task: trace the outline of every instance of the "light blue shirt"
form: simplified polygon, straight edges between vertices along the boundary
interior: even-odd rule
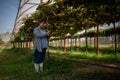
[[[43,38],[47,36],[47,34],[41,34],[41,31],[39,27],[38,27],[34,28],[33,34],[34,36],[33,42],[34,46],[34,52],[36,48],[39,52],[42,52],[42,43],[41,45],[42,41],[42,37]]]
[[[44,38],[40,38],[42,39],[41,44],[42,44],[42,48],[48,48],[47,37],[42,37]],[[42,34],[46,34],[46,31],[44,30],[40,30],[41,35]]]

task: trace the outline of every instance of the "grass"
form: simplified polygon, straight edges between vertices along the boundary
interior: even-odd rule
[[[99,46],[99,52],[104,54],[108,54],[108,53],[110,54],[114,54],[115,50],[114,52],[114,47],[112,46],[106,46],[108,47],[104,46]],[[66,47],[66,51],[72,51],[70,50],[75,51],[76,51],[84,53],[86,52],[86,46],[84,45],[80,45],[82,46],[78,46],[76,47],[74,46],[70,47]],[[90,53],[95,53],[95,50],[94,46],[88,45],[88,47],[87,51]],[[63,50],[65,48],[63,47],[58,47],[50,46],[50,49],[59,50]]]
[[[91,65],[87,65],[82,63],[80,63],[76,61],[69,60],[56,58],[54,57],[46,57],[44,64],[44,71],[43,71],[39,73],[35,73],[34,70],[33,61],[33,57],[32,50],[29,54],[25,55],[18,53],[19,51],[18,49],[12,48],[10,49],[6,49],[2,50],[1,54],[0,55],[0,80],[120,80],[120,75],[119,77],[120,72],[118,70],[110,69],[103,68]],[[70,56],[70,53],[68,53],[65,55],[69,54]],[[59,53],[62,54],[64,53]]]
[[[53,54],[61,56],[66,56],[72,58],[83,59],[87,59],[95,61],[107,62],[112,63],[120,63],[120,53],[118,53],[116,54],[118,55],[114,54],[114,51],[112,47],[106,47],[108,48],[102,47],[100,47],[100,51],[98,56],[96,55],[93,47],[89,47],[88,49],[88,53],[86,53],[85,48],[85,46],[80,46],[82,47],[78,47],[78,50],[72,49],[72,51],[69,50],[68,52],[68,48],[70,47],[67,47],[67,52],[63,52],[60,48],[54,47],[50,47],[50,53]]]
[[[2,50],[0,47],[0,52],[1,54]]]
[[[120,63],[120,54],[114,55],[116,54],[99,54],[98,56],[94,53],[91,52],[90,54],[90,52],[86,54],[84,51],[84,53],[82,52],[74,52],[76,51],[72,52],[64,52],[57,50],[50,50],[50,53],[55,55],[62,56],[66,56],[70,58],[83,59],[87,59],[95,61],[103,62],[116,63]]]

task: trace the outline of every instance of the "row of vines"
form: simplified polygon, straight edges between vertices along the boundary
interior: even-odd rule
[[[99,36],[107,36],[114,35],[114,44],[115,55],[117,52],[117,40],[116,35],[119,35],[120,30],[120,26],[116,26],[115,23],[120,21],[120,1],[118,0],[48,0],[48,2],[44,3],[40,3],[40,4],[36,10],[30,17],[26,18],[23,19],[24,24],[21,28],[17,34],[13,34],[15,35],[14,43],[17,42],[21,41],[24,42],[32,41],[33,37],[33,29],[38,26],[38,20],[41,18],[46,20],[47,24],[47,31],[48,29],[51,33],[51,36],[49,40],[51,41],[61,39],[65,40],[64,41],[64,51],[66,51],[66,38],[69,37],[74,37],[78,38],[85,37],[86,51],[88,46],[87,40],[88,42],[88,37],[96,37],[96,55],[99,55]],[[113,24],[113,28],[102,30],[99,29],[99,25],[100,26],[105,24],[109,24],[107,25]],[[97,29],[95,30],[88,31],[89,28],[91,28],[94,27]],[[81,34],[75,34],[82,31],[85,30],[85,32]],[[68,37],[67,34],[70,34]]]

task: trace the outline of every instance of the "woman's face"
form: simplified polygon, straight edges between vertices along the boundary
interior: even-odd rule
[[[44,29],[46,25],[46,23],[45,22],[41,22],[39,25],[41,29]]]

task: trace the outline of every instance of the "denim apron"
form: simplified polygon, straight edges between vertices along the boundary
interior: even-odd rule
[[[46,50],[46,48],[42,48],[42,52],[40,52],[36,49],[35,48],[34,55],[34,63],[37,63],[38,64],[43,62],[45,58]]]

